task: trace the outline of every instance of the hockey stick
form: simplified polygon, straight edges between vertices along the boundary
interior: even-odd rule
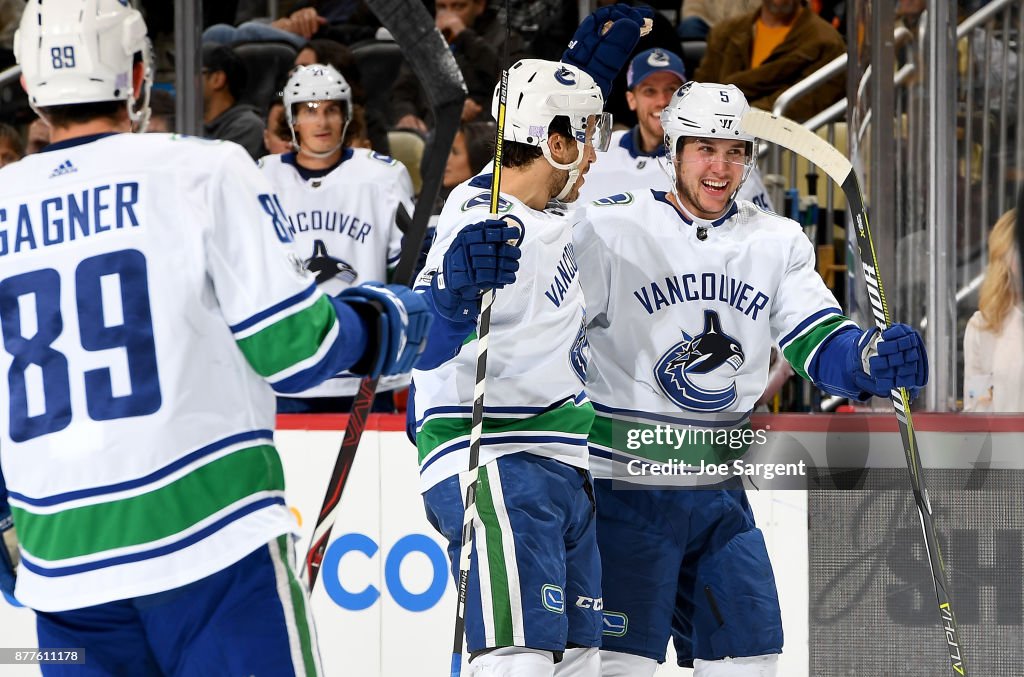
[[[402,253],[392,278],[393,283],[410,285],[434,203],[441,186],[450,148],[460,125],[463,105],[467,92],[459,69],[451,52],[423,4],[417,0],[371,0],[367,3],[402,48],[407,61],[419,80],[433,112],[435,125],[432,138],[423,156],[426,160],[421,167],[423,182],[412,220],[405,235]],[[316,523],[302,572],[310,593],[315,585],[344,490],[377,388],[379,378],[363,378],[353,404],[339,452]]]
[[[491,312],[494,296],[494,289],[487,289],[481,297],[481,310],[477,332],[477,356],[468,465],[466,472],[469,479],[466,487],[457,590],[458,596],[450,675],[454,677],[461,675],[461,666],[465,628],[465,617],[472,552],[474,540],[474,526],[477,515],[476,494],[479,472],[479,456],[482,433],[488,344]],[[508,68],[502,70],[499,92],[499,99],[490,204],[490,218],[498,218],[499,194],[503,149],[503,135],[507,97]]]
[[[860,185],[851,162],[829,143],[794,121],[752,108],[741,120],[740,127],[747,133],[785,148],[804,157],[827,173],[843,190],[855,227],[862,266],[875,323],[881,331],[890,326],[890,316]],[[939,612],[946,638],[951,670],[958,675],[967,675],[958,625],[955,619],[947,588],[947,578],[923,474],[911,413],[909,397],[906,388],[899,388],[890,394],[900,429],[914,496],[920,516]]]

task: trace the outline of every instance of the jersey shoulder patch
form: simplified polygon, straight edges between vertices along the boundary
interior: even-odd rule
[[[369,154],[370,158],[378,161],[383,163],[387,165],[394,165],[399,164],[397,160],[387,155],[382,154],[372,150]]]
[[[465,212],[471,209],[481,207],[490,208],[491,199],[491,195],[490,191],[484,191],[470,198],[462,205],[461,210]],[[506,213],[511,211],[512,206],[511,202],[506,199],[499,196],[498,201],[498,213]]]
[[[598,199],[592,202],[593,205],[598,207],[617,206],[628,205],[633,203],[635,199],[632,193],[626,192]]]

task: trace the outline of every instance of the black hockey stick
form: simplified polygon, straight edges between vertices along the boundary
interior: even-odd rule
[[[454,632],[453,650],[450,675],[454,677],[461,675],[461,666],[465,628],[465,616],[471,560],[474,538],[474,527],[477,514],[476,493],[479,474],[479,457],[482,433],[488,344],[491,312],[494,296],[494,289],[487,289],[481,297],[481,311],[477,333],[477,357],[467,473],[468,479],[464,501],[464,511],[459,563],[457,608]],[[502,165],[504,127],[507,97],[508,68],[502,70],[499,92],[499,99],[490,204],[490,218],[498,218],[500,180]]]
[[[890,326],[890,316],[871,232],[859,182],[851,162],[829,143],[810,130],[791,120],[752,108],[741,120],[741,129],[747,133],[783,147],[802,156],[826,172],[842,189],[853,218],[864,277],[875,323],[881,331]],[[965,677],[967,672],[958,625],[955,619],[947,586],[947,578],[923,474],[911,413],[909,395],[904,387],[890,393],[901,435],[915,500],[919,513],[942,625],[946,638],[951,671]]]
[[[467,93],[461,73],[450,50],[423,4],[417,0],[369,0],[368,5],[402,49],[406,60],[418,78],[432,110],[435,124],[432,137],[424,154],[425,161],[421,168],[423,183],[411,223],[405,233],[402,253],[392,279],[395,284],[411,285],[428,222],[441,186],[450,148],[460,125],[464,101]],[[315,585],[344,490],[377,388],[378,378],[363,378],[350,413],[344,436],[312,537],[302,573],[311,592]]]

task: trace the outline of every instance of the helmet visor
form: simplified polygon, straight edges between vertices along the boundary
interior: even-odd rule
[[[585,129],[573,129],[574,134],[577,139],[593,147],[596,151],[605,152],[609,147],[612,130],[612,113],[606,113],[594,114],[587,116],[585,125]]]

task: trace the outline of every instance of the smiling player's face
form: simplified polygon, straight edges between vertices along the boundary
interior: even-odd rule
[[[747,146],[745,142],[726,139],[700,138],[684,138],[682,147],[676,156],[677,191],[684,207],[694,215],[702,219],[713,220],[723,216],[742,180],[747,160]]]

